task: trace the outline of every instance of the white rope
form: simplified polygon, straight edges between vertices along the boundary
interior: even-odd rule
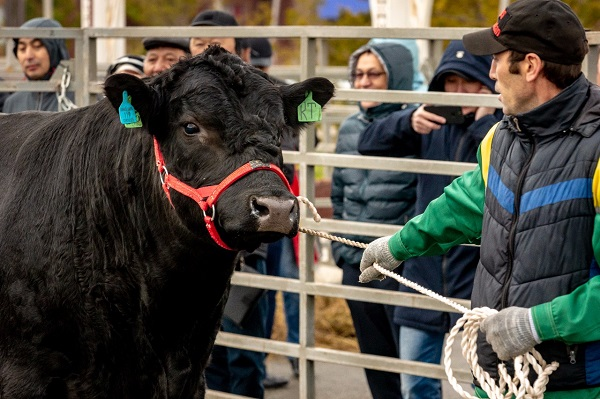
[[[490,315],[497,313],[497,310],[484,307],[469,309],[447,298],[380,266],[375,263],[374,268],[383,275],[394,279],[406,286],[448,305],[463,314],[449,334],[444,351],[444,358],[445,372],[452,387],[464,399],[478,399],[464,390],[453,375],[451,358],[453,342],[462,328],[463,330],[461,345],[463,355],[470,367],[474,376],[490,399],[510,399],[513,395],[518,399],[542,399],[551,374],[558,368],[559,364],[555,361],[548,365],[538,352],[534,349],[522,356],[517,356],[514,360],[514,377],[509,375],[504,363],[500,362],[498,366],[499,375],[498,383],[478,364],[477,347],[477,339],[480,326],[484,319]],[[300,228],[301,232],[321,237],[360,248],[365,248],[369,245],[310,229]],[[298,200],[306,204],[312,210],[314,221],[319,222],[321,218],[313,204],[307,198],[298,196]],[[537,379],[531,384],[528,377],[530,368],[538,375]]]

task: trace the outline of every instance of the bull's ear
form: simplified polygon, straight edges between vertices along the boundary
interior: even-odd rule
[[[152,91],[148,85],[140,79],[134,76],[127,74],[122,73],[109,76],[104,83],[104,90],[105,94],[117,112],[118,116],[119,108],[124,101],[123,94],[126,91],[132,105],[135,110],[139,113],[141,121],[146,125],[152,114],[151,108],[155,102],[152,96]]]
[[[312,93],[312,99],[322,107],[334,96],[334,85],[328,79],[319,77],[310,78],[301,82],[289,85],[284,85],[280,87],[283,99],[286,119],[288,124],[293,127],[298,127],[305,123],[304,121],[299,121],[298,114],[298,108],[307,98],[307,93]]]

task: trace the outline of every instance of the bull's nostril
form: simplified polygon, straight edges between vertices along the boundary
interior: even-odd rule
[[[252,214],[258,217],[263,217],[268,216],[270,212],[269,209],[268,205],[264,204],[263,202],[256,198],[251,199],[251,210]]]

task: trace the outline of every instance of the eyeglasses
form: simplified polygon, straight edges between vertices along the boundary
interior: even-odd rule
[[[358,71],[360,72],[352,72],[351,77],[354,81],[359,80],[366,76],[369,80],[373,80],[380,77],[381,76],[386,74],[382,71],[378,72],[372,71],[364,72]]]

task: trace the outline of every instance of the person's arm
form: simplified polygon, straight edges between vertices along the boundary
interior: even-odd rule
[[[403,229],[393,235],[390,241],[390,251],[398,259],[404,260],[413,257],[422,256],[441,255],[457,245],[468,243],[479,243],[481,234],[485,189],[480,167],[478,166],[473,170],[465,173],[456,179],[444,189],[444,194],[431,202],[422,214],[415,217],[406,224]]]
[[[416,155],[420,150],[420,138],[416,132],[411,128],[411,116],[416,108],[409,108],[404,110],[394,112],[387,116],[373,121],[368,126],[359,136],[358,145],[358,152],[363,155],[378,156],[401,157],[411,155]]]
[[[549,302],[532,307],[531,312],[536,331],[541,341],[556,339],[571,344],[600,340],[600,319],[597,312],[600,307],[600,276],[596,276],[569,294],[558,297]]]

